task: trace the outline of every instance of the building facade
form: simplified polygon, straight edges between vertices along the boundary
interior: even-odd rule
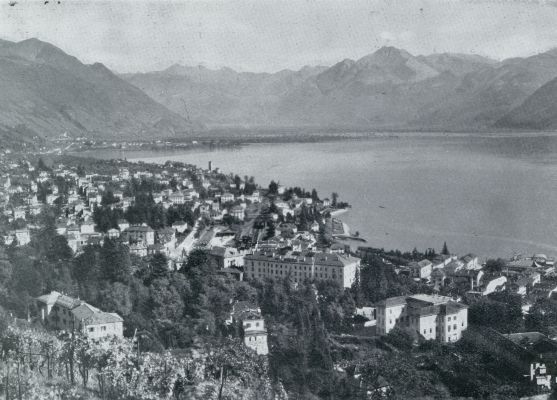
[[[360,267],[360,259],[352,256],[338,254],[324,253],[302,252],[257,251],[244,257],[244,270],[246,278],[255,279],[261,279],[269,277],[284,277],[289,276],[295,282],[302,282],[307,279],[316,280],[332,280],[337,282],[343,287],[351,287],[355,280],[357,272]]]
[[[39,304],[41,319],[46,326],[50,328],[55,329],[80,332],[88,338],[97,339],[112,336],[123,337],[123,319],[117,314],[104,312],[85,302],[60,293],[53,290],[51,293],[38,297],[37,300]]]
[[[444,296],[417,294],[419,295],[394,297],[382,301],[376,304],[377,330],[378,335],[386,335],[396,327],[417,334],[427,340],[438,340],[442,342],[456,342],[462,337],[462,332],[468,328],[468,320],[467,306],[453,301],[449,298]]]
[[[267,332],[264,319],[262,316],[260,308],[256,305],[245,301],[236,301],[233,306],[230,319],[227,323],[234,324],[240,324],[243,337],[244,344],[255,351],[259,355],[267,355],[269,351],[267,341]]]

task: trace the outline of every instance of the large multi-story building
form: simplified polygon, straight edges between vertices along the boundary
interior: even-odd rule
[[[344,287],[351,287],[356,278],[356,273],[360,266],[360,259],[347,255],[328,253],[298,252],[290,251],[286,252],[276,251],[257,251],[253,254],[244,256],[244,273],[247,278],[258,279],[269,277],[284,277],[289,276],[295,282],[302,282],[307,279],[320,280],[332,280],[337,282]]]
[[[462,337],[462,332],[468,328],[468,320],[467,305],[453,301],[449,297],[434,295],[417,294],[417,295],[388,298],[376,304],[377,332],[380,336],[387,334],[396,327],[418,334],[427,340],[438,340],[444,342],[456,342]]]

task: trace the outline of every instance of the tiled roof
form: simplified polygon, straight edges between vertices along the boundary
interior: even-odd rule
[[[53,290],[51,293],[38,297],[37,300],[46,304],[51,305],[58,305],[65,308],[70,309],[70,310],[78,306],[82,303],[80,300],[67,296]]]
[[[393,306],[402,305],[406,304],[406,300],[407,296],[399,296],[397,297],[393,297],[382,300],[376,303],[376,306],[392,307]]]
[[[117,314],[104,312],[89,304],[78,299],[67,296],[53,290],[51,293],[38,297],[37,300],[46,304],[52,305],[55,304],[65,308],[70,309],[76,319],[82,321],[86,325],[91,325],[107,323],[121,322],[124,320]]]
[[[71,311],[78,320],[86,319],[87,318],[96,312],[100,312],[100,310],[86,303],[84,303],[76,307]]]

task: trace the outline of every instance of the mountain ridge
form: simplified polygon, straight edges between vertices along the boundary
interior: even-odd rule
[[[64,134],[94,138],[146,138],[155,133],[161,136],[176,136],[188,134],[192,127],[183,118],[152,99],[139,89],[123,80],[101,63],[87,65],[53,45],[33,38],[18,42],[0,41],[0,132],[23,131],[37,138],[52,139]]]
[[[528,57],[498,61],[477,55],[442,53],[416,56],[405,50],[387,46],[355,60],[345,59],[330,66],[305,66],[297,70],[286,69],[275,72],[239,72],[227,67],[212,69],[202,65],[190,66],[174,64],[163,70],[141,73],[116,74],[100,62],[87,65],[53,45],[36,39],[28,39],[20,42],[0,41],[0,132],[49,139],[65,134],[95,138],[142,139],[156,137],[186,137],[191,131],[223,127],[258,128],[310,127],[318,129],[415,130],[439,130],[454,131],[504,129],[553,129],[553,108],[546,107],[545,123],[533,123],[537,110],[528,106],[527,99],[543,86],[557,77],[557,48]],[[517,112],[526,123],[511,117]],[[549,91],[541,94],[553,100]]]

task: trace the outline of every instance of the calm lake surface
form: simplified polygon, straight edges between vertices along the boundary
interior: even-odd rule
[[[417,137],[408,135],[400,137],[384,137],[358,141],[274,144],[255,144],[233,149],[207,150],[183,153],[169,152],[130,152],[122,154],[129,160],[152,162],[181,161],[206,167],[209,160],[224,172],[253,176],[259,184],[266,186],[273,179],[286,186],[300,186],[309,190],[316,188],[321,197],[330,197],[331,191],[339,192],[341,200],[351,203],[353,208],[341,217],[350,227],[352,232],[359,231],[370,246],[407,250],[434,247],[438,252],[446,240],[450,251],[460,253],[473,252],[481,256],[508,256],[518,253],[529,255],[537,251],[557,256],[557,136],[510,137],[444,136]],[[100,157],[123,157],[121,152],[104,152]]]

